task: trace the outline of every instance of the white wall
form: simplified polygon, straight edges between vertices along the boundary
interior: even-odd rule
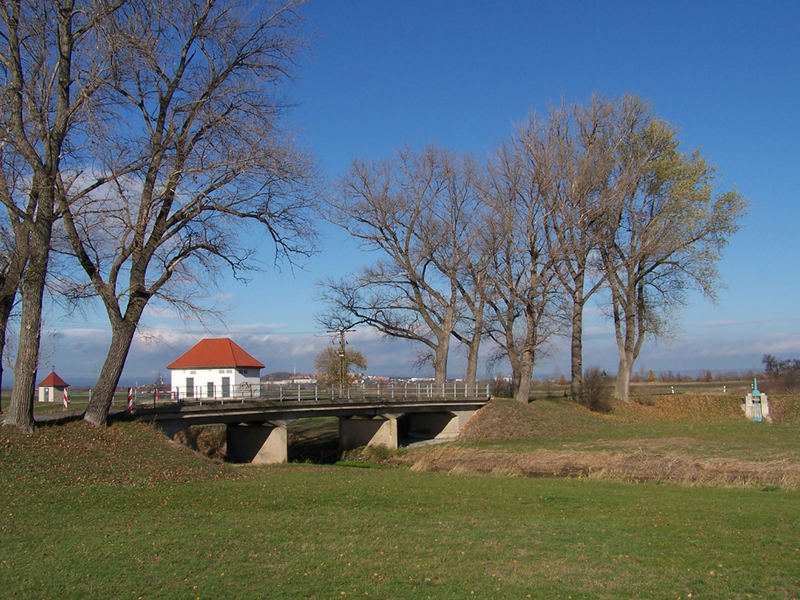
[[[180,399],[194,398],[213,398],[250,396],[251,391],[254,397],[259,396],[260,368],[242,368],[224,367],[226,368],[202,369],[171,369],[171,389],[174,395],[176,391]],[[223,397],[223,378],[228,378],[230,386],[230,393]],[[187,378],[193,378],[193,388],[192,392],[187,392]],[[209,390],[209,383],[213,384],[213,390]]]

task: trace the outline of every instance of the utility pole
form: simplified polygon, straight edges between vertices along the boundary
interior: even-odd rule
[[[330,333],[339,333],[339,352],[338,352],[340,363],[339,373],[340,377],[340,385],[344,388],[346,381],[346,345],[345,334],[354,331],[354,329],[346,328],[340,328],[327,332]]]

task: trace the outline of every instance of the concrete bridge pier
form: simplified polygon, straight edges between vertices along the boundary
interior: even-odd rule
[[[404,414],[385,414],[375,418],[339,417],[339,437],[341,449],[349,449],[361,446],[373,446],[382,445],[395,450],[400,444],[410,440],[425,440],[452,441],[456,439],[463,428],[476,411],[472,410],[459,411],[410,413]]]
[[[270,423],[234,423],[228,424],[226,428],[227,448],[227,456],[229,460],[236,462],[249,462],[253,464],[267,464],[284,463],[288,461],[288,439],[286,421],[277,421]]]
[[[388,414],[375,418],[368,419],[364,418],[339,417],[339,443],[341,449],[349,449],[367,445],[372,446],[382,445],[392,449],[397,449],[399,444],[398,421],[398,415],[392,414]]]

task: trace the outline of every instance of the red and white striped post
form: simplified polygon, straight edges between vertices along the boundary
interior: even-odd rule
[[[63,395],[63,408],[66,409],[68,408],[68,395],[67,388],[64,388]]]
[[[127,409],[129,413],[132,412],[133,408],[133,398],[132,387],[128,387],[128,396]]]

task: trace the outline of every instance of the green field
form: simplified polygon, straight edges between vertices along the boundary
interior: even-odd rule
[[[406,468],[364,468],[294,464],[272,467],[236,467],[207,460],[167,441],[150,426],[121,422],[101,431],[82,423],[39,428],[31,437],[0,427],[0,589],[7,598],[346,598],[796,598],[800,596],[800,491],[778,485],[690,486],[662,482],[639,483],[591,478],[530,478],[412,471]],[[784,451],[793,457],[800,428],[795,421],[758,426],[732,417],[687,421],[592,415],[559,402],[531,406],[534,415],[548,414],[547,434],[533,434],[526,440],[460,442],[450,450],[490,450],[507,457],[543,448],[582,446],[601,453],[630,439],[697,439],[696,456],[757,454],[762,457]],[[403,454],[425,456],[430,448]]]

